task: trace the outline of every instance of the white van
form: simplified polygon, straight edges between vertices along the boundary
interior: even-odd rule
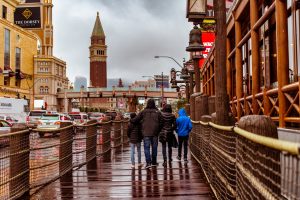
[[[24,123],[26,118],[27,112],[29,112],[29,108],[28,101],[25,99],[20,99],[10,98],[0,97],[0,115],[5,116],[9,116],[15,118],[20,123]]]

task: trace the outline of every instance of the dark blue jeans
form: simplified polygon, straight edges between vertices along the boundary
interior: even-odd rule
[[[157,151],[158,141],[158,137],[154,136],[152,137],[144,137],[144,151],[147,165],[148,164],[156,164],[157,162]],[[150,155],[150,148],[152,149],[152,153]]]
[[[188,142],[189,136],[178,136],[179,145],[178,146],[178,155],[181,159],[182,153],[182,144],[184,147],[184,159],[187,159],[188,146]]]

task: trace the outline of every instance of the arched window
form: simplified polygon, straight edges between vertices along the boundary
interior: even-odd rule
[[[44,91],[47,95],[49,91],[49,90],[48,86],[47,85],[44,89]]]
[[[40,86],[40,93],[43,94],[44,92],[44,87],[42,86]]]

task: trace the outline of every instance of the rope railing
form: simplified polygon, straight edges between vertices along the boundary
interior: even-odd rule
[[[79,168],[95,158],[102,155],[111,150],[112,146],[111,141],[115,144],[119,146],[123,143],[127,142],[127,127],[128,121],[111,121],[98,123],[95,121],[90,121],[86,124],[82,125],[72,125],[68,123],[62,123],[60,128],[56,130],[50,129],[28,129],[16,132],[0,135],[0,199],[11,199],[22,198],[24,196],[36,193],[39,189],[61,177],[68,172]],[[58,135],[58,137],[45,137],[49,135]],[[46,136],[42,138],[38,135]]]
[[[249,132],[237,126],[221,126],[211,122],[193,121],[193,127],[190,140],[191,155],[199,162],[210,185],[217,199],[293,199],[300,200],[300,144],[296,143],[268,137]]]

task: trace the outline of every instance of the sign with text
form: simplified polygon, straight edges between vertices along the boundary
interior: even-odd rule
[[[15,24],[23,28],[41,28],[41,11],[40,7],[18,7],[20,8],[16,8],[14,15]]]
[[[215,40],[215,33],[213,32],[202,32],[202,39],[203,45],[204,45],[206,49],[202,52],[203,54],[203,59],[200,59],[199,64],[199,65],[201,69],[204,62],[208,56],[208,53],[209,55],[211,49],[214,44]]]

